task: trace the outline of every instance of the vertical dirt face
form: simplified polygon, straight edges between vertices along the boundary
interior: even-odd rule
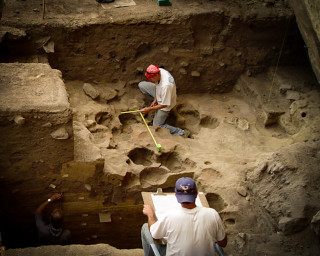
[[[28,20],[38,3],[30,0],[28,9],[21,0],[15,3],[27,9],[22,14],[28,22],[24,25],[16,21],[14,1],[8,3],[9,18],[4,18],[5,25],[18,27],[21,31],[15,31],[2,27],[5,31],[0,44],[0,56],[6,62],[49,62],[52,68],[61,70],[72,110],[72,120],[68,123],[73,144],[47,140],[50,128],[47,124],[37,125],[37,121],[47,120],[46,113],[28,113],[26,125],[18,126],[11,117],[0,119],[1,141],[0,197],[3,207],[0,211],[0,226],[7,247],[21,247],[36,245],[36,231],[34,226],[33,213],[37,206],[55,192],[63,192],[63,201],[52,207],[62,207],[65,214],[65,227],[72,231],[74,242],[84,244],[107,243],[118,248],[141,248],[140,227],[146,220],[142,213],[142,191],[155,191],[159,188],[172,193],[177,179],[184,176],[194,177],[200,191],[205,193],[210,206],[220,213],[231,241],[226,249],[227,254],[240,255],[254,255],[262,253],[289,255],[293,252],[303,255],[318,252],[314,234],[307,226],[320,208],[316,192],[319,175],[310,170],[317,169],[319,156],[319,90],[308,66],[304,67],[305,58],[302,40],[293,18],[293,12],[281,1],[265,5],[260,1],[201,1],[191,8],[179,0],[170,8],[163,8],[138,1],[136,7],[110,9],[106,11],[86,0],[82,4],[57,0],[48,4],[48,24],[44,25],[42,20]],[[173,75],[177,84],[178,101],[168,120],[169,124],[190,130],[191,138],[172,136],[167,130],[149,125],[151,132],[163,149],[159,153],[154,142],[138,113],[120,114],[124,111],[140,109],[151,103],[138,91],[137,83],[144,79],[144,68],[151,63],[162,65]],[[276,68],[268,68],[276,64],[286,28],[287,36],[274,84],[270,84]],[[44,47],[50,42],[54,42],[54,52],[46,53]],[[146,116],[147,123],[152,124],[152,113]],[[297,162],[292,156],[301,157],[306,152],[306,157]],[[11,230],[12,226],[20,231],[18,237]],[[90,91],[86,91],[84,83],[91,83]],[[30,81],[37,75],[20,78]],[[47,218],[51,207],[44,213]]]
[[[113,25],[98,25],[81,28],[75,31],[68,32],[57,30],[54,39],[56,48],[54,53],[49,59],[52,66],[62,71],[67,79],[90,81],[98,80],[103,81],[113,81],[122,80],[124,76],[128,80],[142,79],[140,69],[146,68],[149,62],[156,63],[163,66],[174,73],[179,92],[184,93],[189,92],[227,92],[231,90],[233,85],[240,74],[248,69],[252,72],[260,71],[269,65],[275,64],[281,43],[287,24],[287,19],[262,24],[258,22],[246,23],[243,20],[216,14],[214,15],[199,15],[191,16],[186,20],[176,21],[171,24],[156,25],[152,24],[133,24],[129,26]],[[287,43],[285,52],[283,52],[282,61],[294,61],[294,56],[287,54],[300,40],[293,20],[289,28],[290,39]],[[80,66],[86,67],[81,69]]]

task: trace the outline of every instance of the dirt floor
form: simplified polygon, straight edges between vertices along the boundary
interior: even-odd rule
[[[138,113],[120,114],[124,111],[139,109],[151,103],[138,91],[137,82],[143,79],[142,72],[150,59],[146,58],[147,53],[155,55],[147,43],[142,45],[132,57],[122,58],[126,53],[104,53],[93,60],[88,45],[92,46],[89,35],[86,44],[82,39],[87,36],[80,28],[106,23],[126,26],[123,30],[132,32],[129,26],[138,23],[136,29],[143,28],[145,20],[157,24],[171,24],[178,20],[177,30],[170,31],[170,36],[187,22],[185,17],[205,12],[216,8],[221,13],[233,13],[233,20],[242,15],[244,20],[268,20],[272,23],[276,12],[282,24],[287,24],[280,18],[292,15],[292,11],[286,7],[285,1],[172,1],[172,8],[156,6],[154,1],[135,1],[135,6],[116,8],[110,4],[103,7],[95,1],[47,1],[44,20],[40,1],[8,1],[3,14],[3,25],[17,26],[35,36],[49,27],[65,27],[76,31],[63,46],[62,31],[56,31],[56,53],[41,54],[15,55],[12,60],[30,62],[37,55],[37,62],[48,62],[54,67],[62,70],[73,116],[74,159],[48,175],[58,184],[68,186],[64,210],[70,214],[65,219],[73,229],[77,243],[108,243],[119,248],[139,248],[139,227],[146,219],[140,213],[141,191],[155,191],[159,186],[166,191],[172,191],[175,180],[183,176],[194,177],[200,191],[205,193],[210,206],[216,209],[223,219],[229,239],[225,252],[230,255],[318,255],[320,251],[319,242],[319,223],[320,141],[320,91],[311,69],[303,60],[298,66],[296,60],[287,65],[294,57],[293,51],[284,52],[284,62],[278,67],[272,66],[276,54],[269,58],[268,54],[280,50],[281,36],[272,42],[277,46],[272,50],[259,45],[258,49],[246,45],[239,55],[229,46],[237,41],[228,37],[217,41],[214,48],[223,62],[212,64],[212,73],[200,71],[201,76],[211,76],[218,80],[196,80],[199,69],[180,60],[189,58],[199,65],[209,59],[205,30],[192,34],[199,51],[186,50],[172,53],[177,58],[167,64],[173,75],[177,74],[178,102],[168,121],[173,125],[190,130],[190,138],[170,135],[169,130],[150,126],[153,135],[162,148],[159,153]],[[138,205],[131,213],[139,217],[135,220],[121,212],[113,212],[112,219],[116,227],[129,234],[116,241],[97,223],[85,230],[77,216],[84,212],[82,205],[76,205],[76,198],[88,195],[87,210],[95,209],[94,203],[105,207],[114,206]],[[111,68],[99,70],[100,60],[107,62],[112,61],[119,66],[115,74]],[[99,26],[87,33],[94,37],[99,33]],[[227,45],[228,51],[216,50],[217,45]],[[76,248],[77,255],[86,255],[83,248]],[[10,250],[8,255],[18,255],[22,252]],[[183,77],[184,72],[195,74],[189,78]],[[149,124],[153,118],[150,113],[146,118]],[[127,50],[130,57],[130,49],[137,47],[128,45]],[[73,62],[68,60],[72,48]],[[164,56],[156,61],[168,61]],[[219,34],[232,33],[226,29]],[[136,68],[130,73],[130,64]],[[113,79],[119,72],[123,76]],[[103,160],[102,167],[96,163]],[[136,58],[137,62],[131,62],[131,58]],[[6,61],[11,57],[4,54]],[[0,179],[4,184],[5,176]],[[179,40],[179,35],[172,40]]]
[[[168,130],[150,127],[158,143],[162,144],[162,153],[158,152],[141,119],[137,113],[122,114],[118,112],[129,110],[128,105],[138,109],[144,105],[143,98],[135,88],[130,88],[117,100],[111,101],[107,106],[101,101],[94,101],[83,92],[81,82],[77,81],[66,82],[71,104],[75,109],[74,121],[78,127],[88,125],[93,135],[89,140],[106,161],[105,172],[139,173],[140,179],[134,178],[127,186],[135,190],[138,184],[144,189],[160,187],[167,188],[171,180],[182,175],[193,176],[197,181],[200,190],[206,193],[210,205],[218,210],[225,222],[230,237],[227,252],[235,256],[239,250],[242,255],[275,255],[281,251],[281,255],[311,255],[318,250],[312,230],[307,227],[313,211],[318,207],[317,198],[317,186],[313,179],[319,180],[318,168],[319,126],[319,92],[311,73],[300,68],[284,67],[278,70],[276,83],[271,87],[272,70],[253,78],[243,75],[239,80],[233,92],[221,95],[185,94],[179,98],[174,124],[191,131],[191,138],[184,138],[170,135]],[[113,160],[115,155],[109,152],[115,152],[120,158],[123,154],[129,156],[124,166]],[[292,89],[300,96],[298,100],[287,99]],[[98,113],[105,113],[105,120],[96,124]],[[93,159],[100,156],[89,150]],[[283,89],[288,83],[292,86],[290,90]],[[91,157],[80,152],[79,156]],[[270,120],[273,125],[265,126]],[[101,93],[106,92],[97,87]],[[79,152],[75,149],[75,156]]]

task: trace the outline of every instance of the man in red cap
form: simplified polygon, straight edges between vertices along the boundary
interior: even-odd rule
[[[168,71],[155,65],[151,65],[146,69],[145,76],[150,82],[143,81],[139,83],[139,88],[141,92],[151,97],[153,101],[150,107],[146,107],[140,110],[144,114],[145,114],[151,111],[155,111],[153,122],[153,126],[158,126],[169,129],[171,134],[176,135],[187,137],[189,136],[189,132],[179,128],[166,124],[164,123],[169,115],[170,111],[176,104],[176,87],[174,79]]]

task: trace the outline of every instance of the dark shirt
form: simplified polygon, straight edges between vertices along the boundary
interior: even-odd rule
[[[50,233],[50,225],[46,225],[43,220],[41,211],[35,214],[35,217],[36,225],[37,229],[39,238],[39,243],[42,245],[66,245],[71,243],[71,234],[70,230],[64,228],[59,236],[55,236]]]

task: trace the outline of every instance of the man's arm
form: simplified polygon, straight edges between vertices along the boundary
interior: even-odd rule
[[[151,111],[159,110],[160,109],[168,107],[166,106],[168,105],[163,105],[157,104],[159,105],[155,105],[151,107],[147,107],[140,110],[142,114],[145,114]]]
[[[217,241],[218,244],[222,247],[226,247],[227,243],[227,235],[225,235],[224,239],[220,241]]]
[[[39,206],[38,207],[35,212],[36,213],[42,212],[47,206],[50,202],[48,200],[44,202]],[[50,199],[52,203],[53,202],[57,200],[61,199],[62,195],[60,194],[56,194],[52,195]]]
[[[147,216],[148,218],[148,224],[150,229],[150,226],[154,224],[157,220],[156,215],[155,217],[155,213],[153,209],[150,205],[144,205],[143,212],[143,214]]]

